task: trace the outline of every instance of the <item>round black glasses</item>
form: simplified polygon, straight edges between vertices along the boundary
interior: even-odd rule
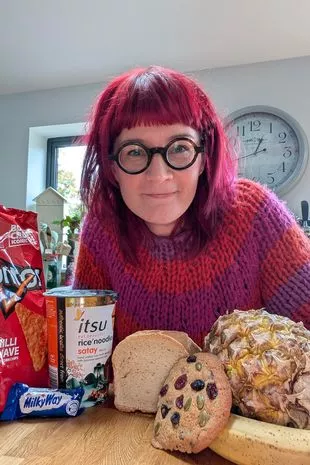
[[[137,174],[141,173],[147,169],[151,163],[152,157],[156,154],[160,154],[163,158],[166,164],[171,168],[175,170],[183,170],[189,168],[196,161],[198,154],[204,152],[204,146],[197,146],[191,139],[183,137],[177,137],[169,142],[165,147],[157,147],[149,148],[138,142],[131,141],[127,142],[120,146],[116,153],[109,156],[109,159],[115,161],[122,170],[129,174]]]

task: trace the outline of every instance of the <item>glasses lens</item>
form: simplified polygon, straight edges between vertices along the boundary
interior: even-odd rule
[[[133,173],[138,172],[146,167],[148,162],[148,156],[144,148],[136,144],[132,144],[126,146],[122,148],[118,155],[119,163],[126,171]]]
[[[172,143],[169,147],[167,151],[167,158],[172,167],[178,168],[182,168],[187,166],[192,163],[193,159],[195,158],[196,152],[194,144],[188,140],[177,140]]]

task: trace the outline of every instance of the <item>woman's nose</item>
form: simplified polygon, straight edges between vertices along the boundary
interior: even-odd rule
[[[161,154],[154,154],[152,158],[151,163],[149,166],[146,171],[146,176],[148,180],[150,180],[163,181],[167,179],[171,179],[173,175],[171,168],[166,164]]]

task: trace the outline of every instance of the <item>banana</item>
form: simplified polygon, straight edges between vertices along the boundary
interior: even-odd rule
[[[216,453],[238,465],[278,465],[283,464],[306,465],[310,465],[310,430],[304,430],[286,427],[259,421],[231,414],[229,421],[225,428],[209,447]]]

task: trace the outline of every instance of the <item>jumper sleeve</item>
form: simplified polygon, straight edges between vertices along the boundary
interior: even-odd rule
[[[295,321],[302,321],[309,330],[310,328],[310,242],[283,203],[271,192],[261,212],[260,230],[261,280],[261,294],[267,310],[290,318]]]
[[[95,223],[88,217],[85,219],[80,237],[78,254],[75,266],[73,285],[72,287],[76,289],[111,289],[110,279],[106,270],[105,264],[101,254],[96,252],[98,245],[101,241],[101,237],[97,237],[99,233]]]

